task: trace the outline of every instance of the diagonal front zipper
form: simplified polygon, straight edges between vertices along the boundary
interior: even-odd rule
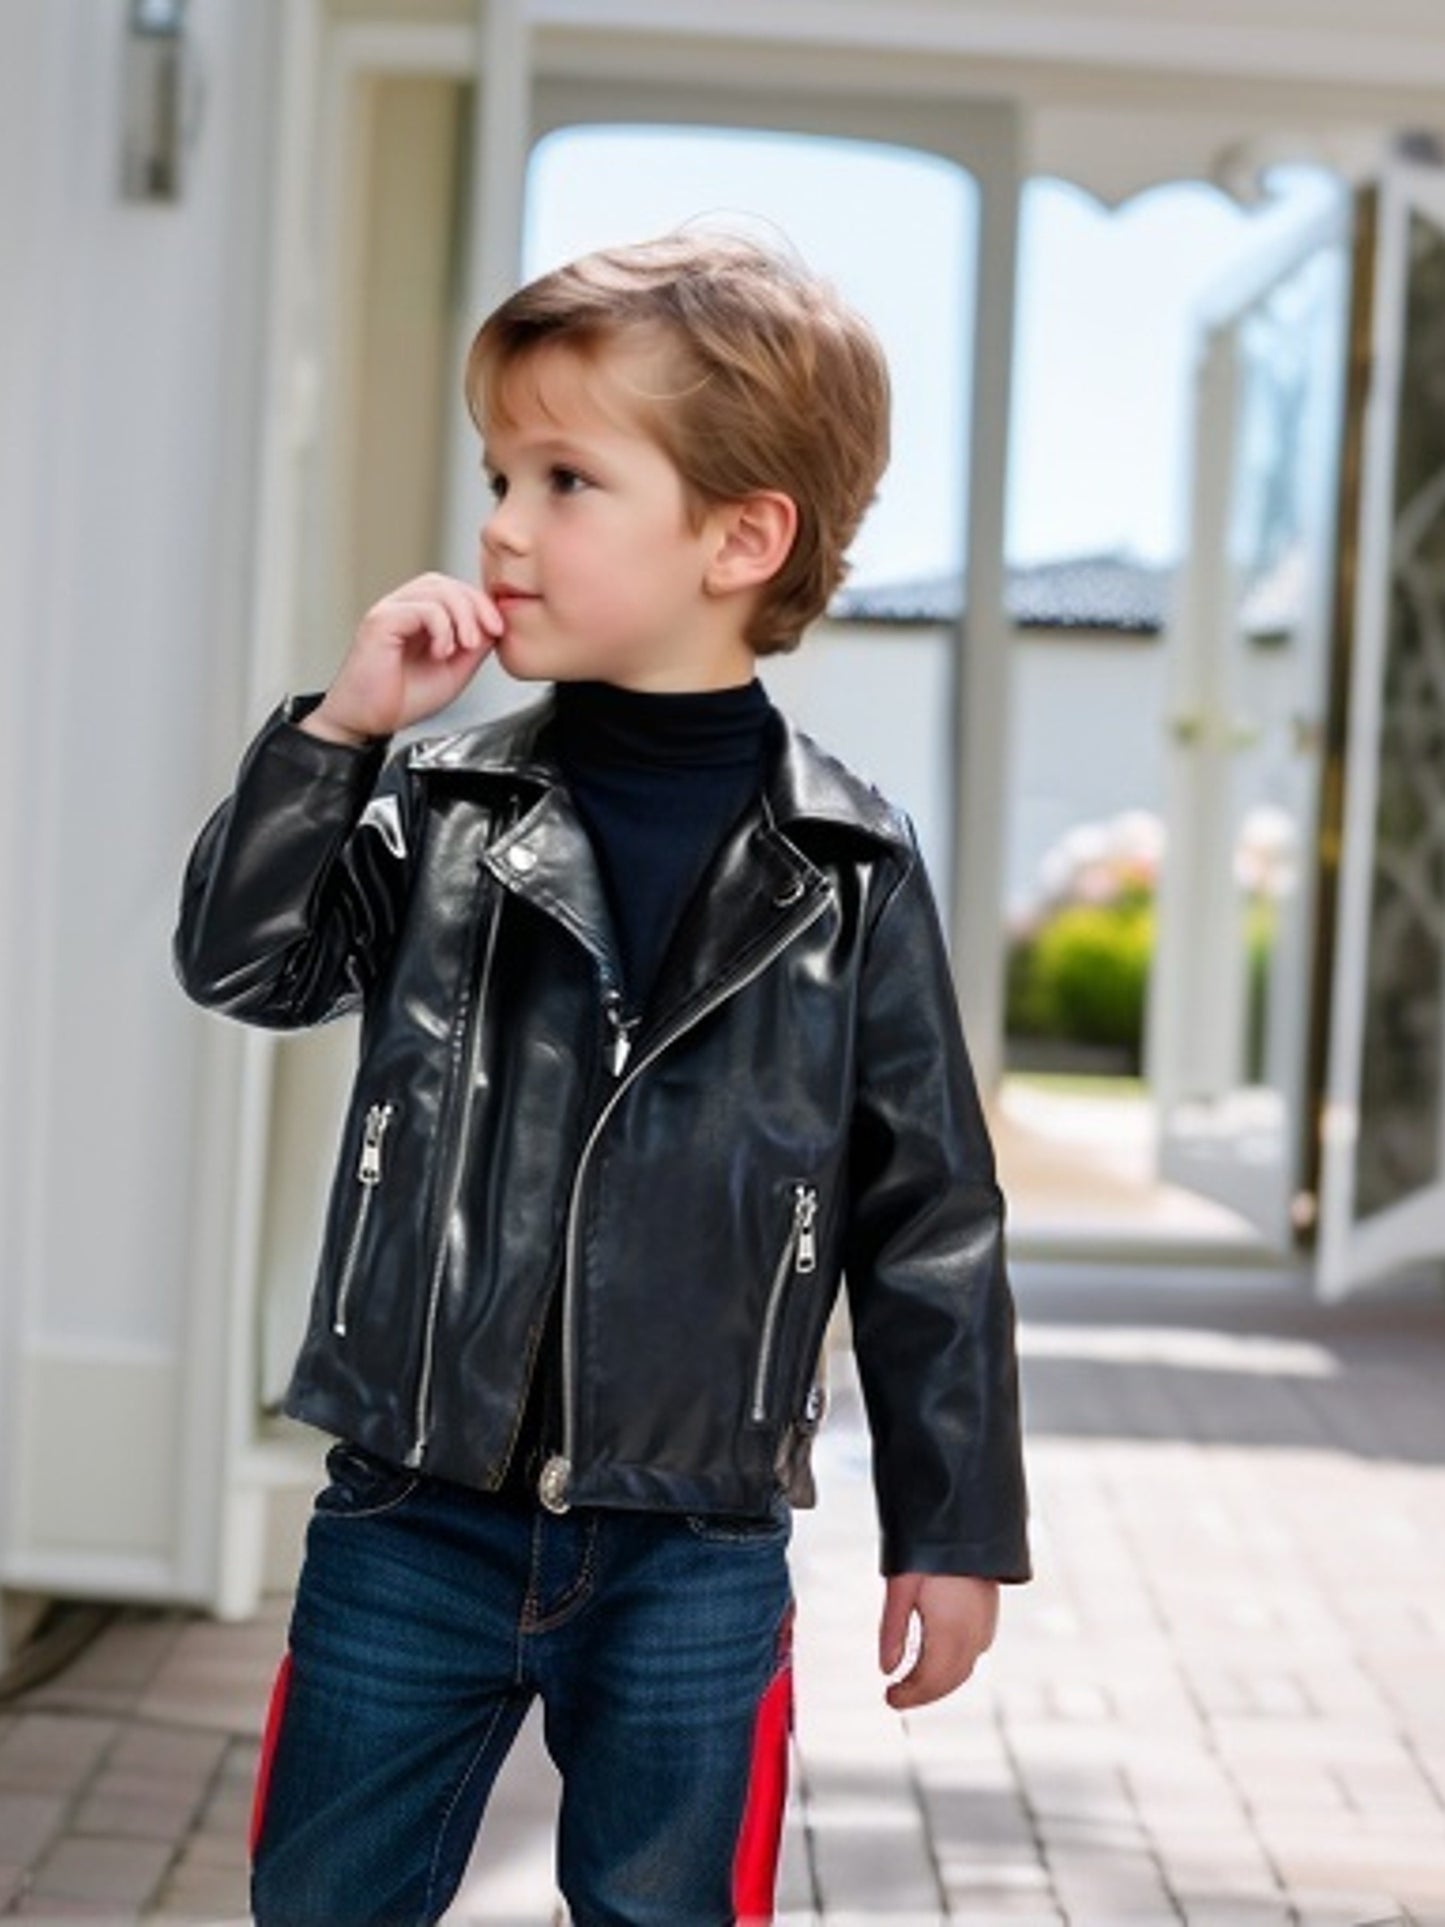
[[[575,1402],[576,1346],[572,1301],[577,1270],[581,1202],[589,1160],[609,1119],[625,1092],[658,1057],[725,1002],[756,980],[790,944],[820,918],[832,901],[831,891],[822,891],[804,916],[789,926],[743,973],[723,983],[680,1022],[661,1034],[635,1061],[618,1044],[614,1005],[605,999],[604,1007],[614,1039],[613,1062],[620,1060],[625,1068],[593,1125],[578,1157],[567,1218],[561,1321],[562,1449],[545,1462],[538,1483],[538,1497],[549,1510],[559,1513],[568,1511],[575,1455]]]
[[[792,1189],[792,1211],[788,1235],[773,1277],[766,1305],[753,1386],[750,1416],[753,1423],[762,1424],[767,1420],[769,1383],[780,1316],[787,1291],[794,1278],[812,1273],[816,1268],[816,1224],[818,1193],[816,1186],[798,1182]]]
[[[356,1175],[360,1195],[340,1274],[334,1305],[332,1328],[335,1335],[346,1337],[348,1302],[373,1199],[382,1177],[382,1152],[385,1136],[396,1108],[390,1102],[370,1105],[365,1117],[362,1144]]]

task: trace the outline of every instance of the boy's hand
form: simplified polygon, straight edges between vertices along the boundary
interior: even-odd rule
[[[441,709],[462,691],[504,630],[503,618],[495,603],[476,586],[430,571],[404,583],[379,600],[363,617],[350,649],[320,705],[303,719],[300,728],[325,740],[358,744],[389,736]]]
[[[916,1612],[921,1637],[917,1656],[907,1675],[887,1688],[885,1698],[896,1711],[919,1707],[945,1697],[970,1677],[979,1658],[994,1641],[999,1609],[999,1582],[968,1576],[908,1573],[888,1578],[880,1630],[879,1653],[881,1671],[891,1675],[903,1661],[910,1624]]]

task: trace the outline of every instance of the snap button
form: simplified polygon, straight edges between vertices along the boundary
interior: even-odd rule
[[[548,1511],[559,1516],[570,1510],[571,1463],[564,1457],[554,1454],[544,1464],[538,1483],[538,1494],[541,1502]]]
[[[794,878],[788,885],[774,895],[773,902],[778,907],[787,907],[799,901],[805,893],[806,886],[802,878]]]
[[[514,844],[508,850],[507,859],[512,869],[520,874],[525,874],[535,867],[538,859],[534,851],[524,845]]]

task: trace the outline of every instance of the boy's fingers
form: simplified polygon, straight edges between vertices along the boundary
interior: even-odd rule
[[[396,597],[397,606],[415,612],[429,632],[429,653],[439,661],[451,657],[459,647],[473,653],[484,653],[502,630],[502,616],[490,599],[465,584],[440,576],[428,577],[426,594]]]
[[[952,1633],[925,1630],[922,1647],[916,1663],[904,1678],[887,1687],[886,1696],[889,1705],[898,1710],[920,1707],[945,1697],[966,1681],[973,1672],[978,1655],[971,1642]]]
[[[490,639],[484,630],[483,611],[480,594],[465,584],[448,581],[441,598],[453,621],[457,642],[462,649],[472,653],[482,653]]]
[[[403,619],[396,629],[402,641],[425,634],[425,652],[439,659],[449,652],[453,636],[452,620],[446,608],[433,601],[417,598],[395,597],[392,605]]]
[[[505,623],[502,614],[496,603],[484,591],[475,591],[482,629],[494,640],[499,638],[505,633]]]
[[[879,1638],[879,1666],[884,1673],[892,1673],[902,1661],[905,1653],[909,1627],[916,1606],[919,1584],[918,1575],[901,1575],[887,1579]]]
[[[464,648],[482,651],[503,632],[504,624],[500,610],[484,592],[470,584],[445,576],[433,577],[437,597],[452,616],[458,640]]]

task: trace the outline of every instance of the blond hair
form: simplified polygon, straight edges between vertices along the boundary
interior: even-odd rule
[[[821,614],[846,573],[846,554],[887,463],[890,391],[886,362],[873,329],[825,282],[798,263],[735,235],[679,231],[648,242],[598,251],[541,276],[512,294],[485,320],[469,348],[464,383],[469,411],[478,428],[505,416],[505,386],[531,353],[545,345],[562,345],[592,360],[621,339],[657,341],[666,349],[672,382],[665,392],[635,395],[640,418],[682,477],[690,517],[764,489],[789,495],[798,510],[797,532],[783,565],[758,593],[745,635],[758,656],[794,649],[807,625]]]

